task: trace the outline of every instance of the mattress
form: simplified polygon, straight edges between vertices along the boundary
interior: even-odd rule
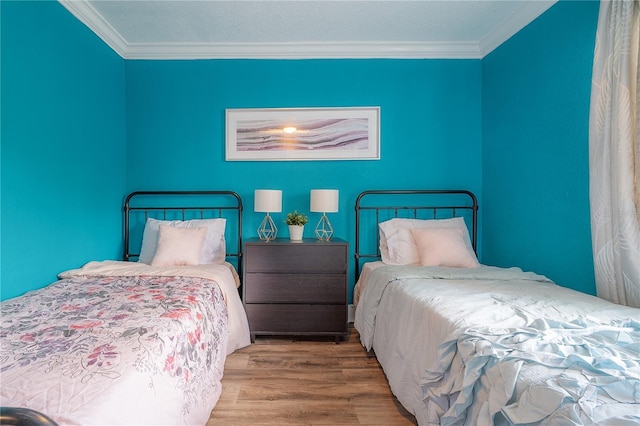
[[[221,392],[221,380],[227,354],[249,343],[248,327],[236,287],[237,279],[230,265],[201,265],[193,267],[158,268],[130,262],[91,262],[82,268],[60,274],[60,280],[46,287],[0,303],[2,321],[0,332],[1,405],[27,408],[44,413],[60,424],[108,424],[189,425],[206,423]]]
[[[400,266],[382,266],[378,264],[370,270],[366,282],[362,284],[354,323],[364,347],[374,351],[387,376],[391,389],[405,407],[414,414],[420,424],[512,424],[524,419],[533,424],[574,421],[570,424],[589,424],[589,418],[605,421],[614,415],[620,425],[640,421],[640,368],[639,364],[640,328],[640,310],[617,305],[556,285],[545,277],[515,268],[459,268]],[[536,406],[537,401],[555,401],[559,403]],[[620,387],[618,393],[605,387],[612,384]],[[614,366],[605,361],[612,358],[620,362]]]

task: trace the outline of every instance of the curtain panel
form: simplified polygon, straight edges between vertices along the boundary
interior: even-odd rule
[[[613,0],[601,1],[594,58],[590,113],[589,140],[591,222],[597,296],[619,304],[640,307],[640,108],[638,63],[640,44],[640,0]]]

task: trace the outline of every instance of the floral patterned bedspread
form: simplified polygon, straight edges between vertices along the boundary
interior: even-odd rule
[[[0,303],[0,405],[31,408],[46,414],[61,424],[154,424],[205,424],[220,394],[227,340],[227,310],[223,295],[216,282],[202,278],[188,277],[136,276],[132,277],[75,277],[58,281],[45,288]]]

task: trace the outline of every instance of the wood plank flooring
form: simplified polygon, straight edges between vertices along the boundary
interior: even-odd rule
[[[256,343],[231,354],[226,360],[222,394],[206,426],[275,424],[282,425],[416,425],[416,420],[392,395],[385,376],[374,355],[366,352],[360,343],[358,333],[352,327],[348,340],[335,344],[332,338],[256,337]]]

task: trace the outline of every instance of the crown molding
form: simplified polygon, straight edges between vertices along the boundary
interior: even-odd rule
[[[340,43],[210,43],[192,44],[188,43],[140,44],[128,44],[127,49],[126,59],[349,59],[381,58],[396,59],[430,59],[457,58],[476,59],[481,57],[477,44],[471,43],[429,43],[344,42]]]
[[[57,0],[71,13],[89,28],[121,57],[125,59],[297,59],[355,59],[362,58],[397,59],[481,59],[492,51],[557,2],[557,0],[543,0],[523,3],[523,7],[500,26],[479,42],[434,43],[410,42],[396,43],[392,42],[280,43],[128,43],[116,29],[86,0]]]
[[[84,0],[58,0],[68,11],[83,23],[119,55],[126,59],[127,57],[127,42],[116,29],[112,27],[108,21],[106,21],[102,15],[96,11],[90,3]]]
[[[541,0],[523,3],[523,6],[513,15],[500,26],[490,33],[482,40],[479,43],[479,49],[482,53],[482,57],[486,56],[542,14],[557,2],[557,0]]]

